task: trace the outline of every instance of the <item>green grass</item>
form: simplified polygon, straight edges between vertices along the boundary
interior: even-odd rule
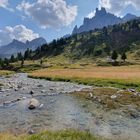
[[[132,80],[132,82],[128,80],[111,79],[104,79],[88,78],[75,78],[59,77],[38,77],[36,76],[30,75],[27,77],[38,79],[45,79],[51,81],[56,81],[71,82],[81,84],[94,86],[101,87],[112,87],[124,89],[130,88],[134,88],[140,91],[140,82],[135,82],[135,84]]]
[[[101,138],[99,138],[95,137],[88,132],[83,132],[71,130],[66,130],[64,131],[53,131],[49,132],[51,131],[44,132],[38,133],[40,134],[28,135],[15,136],[8,134],[0,134],[0,140],[101,140]]]

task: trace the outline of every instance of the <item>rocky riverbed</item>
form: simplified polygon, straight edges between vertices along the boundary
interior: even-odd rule
[[[28,78],[26,74],[16,74],[8,78],[4,77],[0,77],[0,81],[3,85],[0,91],[0,131],[25,132],[34,133],[43,130],[57,130],[71,128],[89,131],[94,134],[102,136],[106,138],[115,139],[128,139],[139,140],[140,134],[140,118],[138,109],[137,111],[137,117],[132,117],[126,116],[124,111],[118,108],[113,110],[107,111],[97,102],[93,102],[92,100],[88,100],[83,98],[79,98],[70,93],[93,88],[89,86],[80,85],[64,82],[54,82],[43,80],[34,79]],[[28,104],[32,97],[39,101],[40,105],[39,107],[33,110],[28,110]],[[129,109],[133,109],[130,104]],[[114,96],[111,97],[114,98]]]

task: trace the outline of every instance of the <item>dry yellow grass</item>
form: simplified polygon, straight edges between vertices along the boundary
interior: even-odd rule
[[[131,80],[135,80],[140,81],[140,66],[124,66],[120,67],[93,67],[88,69],[84,68],[86,69],[43,69],[32,72],[31,75],[35,77],[56,77],[73,78],[91,78],[108,79],[116,79]]]
[[[14,73],[12,71],[4,70],[0,70],[0,76],[4,75],[8,75]]]

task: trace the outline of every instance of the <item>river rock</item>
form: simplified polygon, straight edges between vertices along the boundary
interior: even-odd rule
[[[33,135],[31,134],[35,134],[35,131],[31,129],[28,131],[28,134]]]
[[[2,87],[1,92],[5,92],[5,88],[4,90]]]
[[[90,98],[93,98],[93,94],[91,93],[89,93]]]
[[[29,110],[36,109],[38,106],[39,108],[39,104],[40,105],[38,100],[34,98],[32,98],[29,102],[28,108],[31,109]]]
[[[129,92],[136,92],[136,90],[134,89],[128,89]]]
[[[138,92],[136,92],[132,95],[136,96],[140,96],[140,93]]]
[[[17,87],[18,89],[22,88],[22,85],[18,85]]]
[[[18,88],[13,89],[16,91],[18,91]]]
[[[36,86],[38,87],[42,87],[44,86],[40,84],[38,85]]]
[[[32,96],[33,96],[34,92],[32,89],[29,94]]]
[[[45,90],[41,90],[41,93],[45,93]]]
[[[111,99],[116,99],[117,97],[117,95],[113,95],[112,94]]]

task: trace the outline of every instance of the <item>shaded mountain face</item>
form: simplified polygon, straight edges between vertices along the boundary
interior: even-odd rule
[[[72,34],[76,34],[80,33],[85,32],[96,29],[96,28],[100,29],[104,27],[106,27],[110,25],[113,25],[121,23],[137,18],[136,16],[129,14],[128,14],[122,18],[116,16],[110,13],[107,13],[105,8],[101,8],[101,9],[100,11],[97,7],[96,10],[96,12],[94,17],[90,19],[91,18],[84,18],[83,26],[82,24],[78,29],[77,24],[73,30]]]
[[[53,41],[41,47],[41,50],[38,51],[38,49],[31,54],[32,57],[29,57],[29,59],[39,59],[48,57],[63,56],[70,59],[71,60],[79,60],[85,58],[91,58],[91,59],[95,58],[100,57],[104,58],[111,55],[112,51],[116,50],[115,51],[119,54],[126,53],[126,52],[133,53],[139,57],[140,57],[140,18],[137,18],[137,19],[129,21],[125,23],[118,24],[106,27],[106,28],[99,29],[94,31],[84,32],[81,34],[74,35],[67,38],[63,38],[56,40]]]
[[[136,19],[138,17],[134,15],[133,15],[129,13],[122,18],[124,22],[126,22],[130,20]]]
[[[42,44],[46,44],[46,40],[44,38],[40,37],[41,38],[37,38],[31,41],[26,41],[26,43],[24,43],[20,41],[14,39],[12,42],[7,45],[1,46],[0,49],[0,56],[1,58],[8,57],[9,57],[13,54],[17,54],[19,52],[24,53],[27,49],[28,48],[34,50],[38,47],[44,45]]]

